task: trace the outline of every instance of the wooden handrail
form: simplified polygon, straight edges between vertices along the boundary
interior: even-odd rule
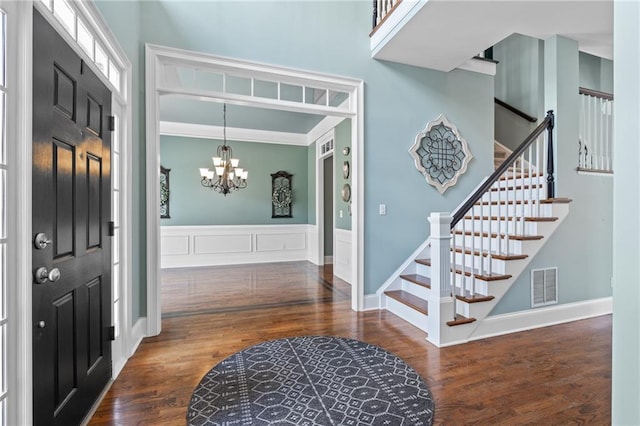
[[[600,91],[590,89],[582,87],[579,87],[579,94],[591,96],[607,100],[612,100],[614,99],[613,94],[608,93]]]
[[[532,123],[537,121],[537,118],[534,117],[509,104],[497,98],[494,98],[495,103],[510,111],[511,112]]]
[[[553,175],[554,169],[553,161],[552,132],[555,122],[553,111],[548,111],[547,115],[544,119],[523,142],[519,147],[515,149],[512,153],[485,181],[452,216],[451,229],[453,229],[456,225],[476,203],[509,168],[544,131],[549,131],[547,153],[548,157],[547,172],[547,198],[553,198],[555,194],[554,187],[554,179]]]

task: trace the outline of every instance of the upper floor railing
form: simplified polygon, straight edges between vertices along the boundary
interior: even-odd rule
[[[380,25],[393,10],[400,4],[402,0],[373,0],[373,4],[372,27],[375,32],[376,27]]]
[[[602,92],[583,88],[579,88],[579,94],[580,100],[578,154],[578,161],[577,170],[601,173],[613,173],[613,142],[612,138],[613,132],[613,95]]]

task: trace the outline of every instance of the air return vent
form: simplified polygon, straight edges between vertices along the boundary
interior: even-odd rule
[[[557,274],[557,267],[553,268],[531,270],[531,291],[532,299],[531,303],[532,307],[548,305],[557,303],[558,299]]]

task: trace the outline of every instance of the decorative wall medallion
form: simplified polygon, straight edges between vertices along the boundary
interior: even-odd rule
[[[342,194],[342,200],[346,202],[349,202],[351,198],[351,188],[349,184],[348,183],[343,185],[341,196]]]
[[[169,181],[169,175],[170,169],[167,169],[161,166],[160,173],[160,218],[170,218],[169,207],[169,198],[170,194]]]
[[[284,171],[278,171],[277,173],[271,174],[272,178],[272,218],[288,218],[292,217],[292,175]]]
[[[462,138],[456,126],[449,122],[442,113],[437,119],[428,123],[425,130],[417,135],[414,144],[409,151],[415,162],[415,166],[425,177],[428,183],[436,187],[442,195],[448,188],[455,185],[459,176],[465,173],[469,162],[473,157],[466,140]]]
[[[343,177],[344,179],[348,179],[350,174],[350,165],[348,161],[344,161],[343,164]]]

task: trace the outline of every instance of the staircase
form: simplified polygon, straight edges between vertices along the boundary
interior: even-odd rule
[[[432,235],[399,269],[378,292],[381,306],[399,316],[427,333],[427,339],[439,346],[465,342],[473,338],[474,332],[522,273],[568,214],[570,199],[554,197],[552,156],[551,137],[554,119],[551,112],[536,129],[456,211],[452,217],[447,214],[431,214]]]

